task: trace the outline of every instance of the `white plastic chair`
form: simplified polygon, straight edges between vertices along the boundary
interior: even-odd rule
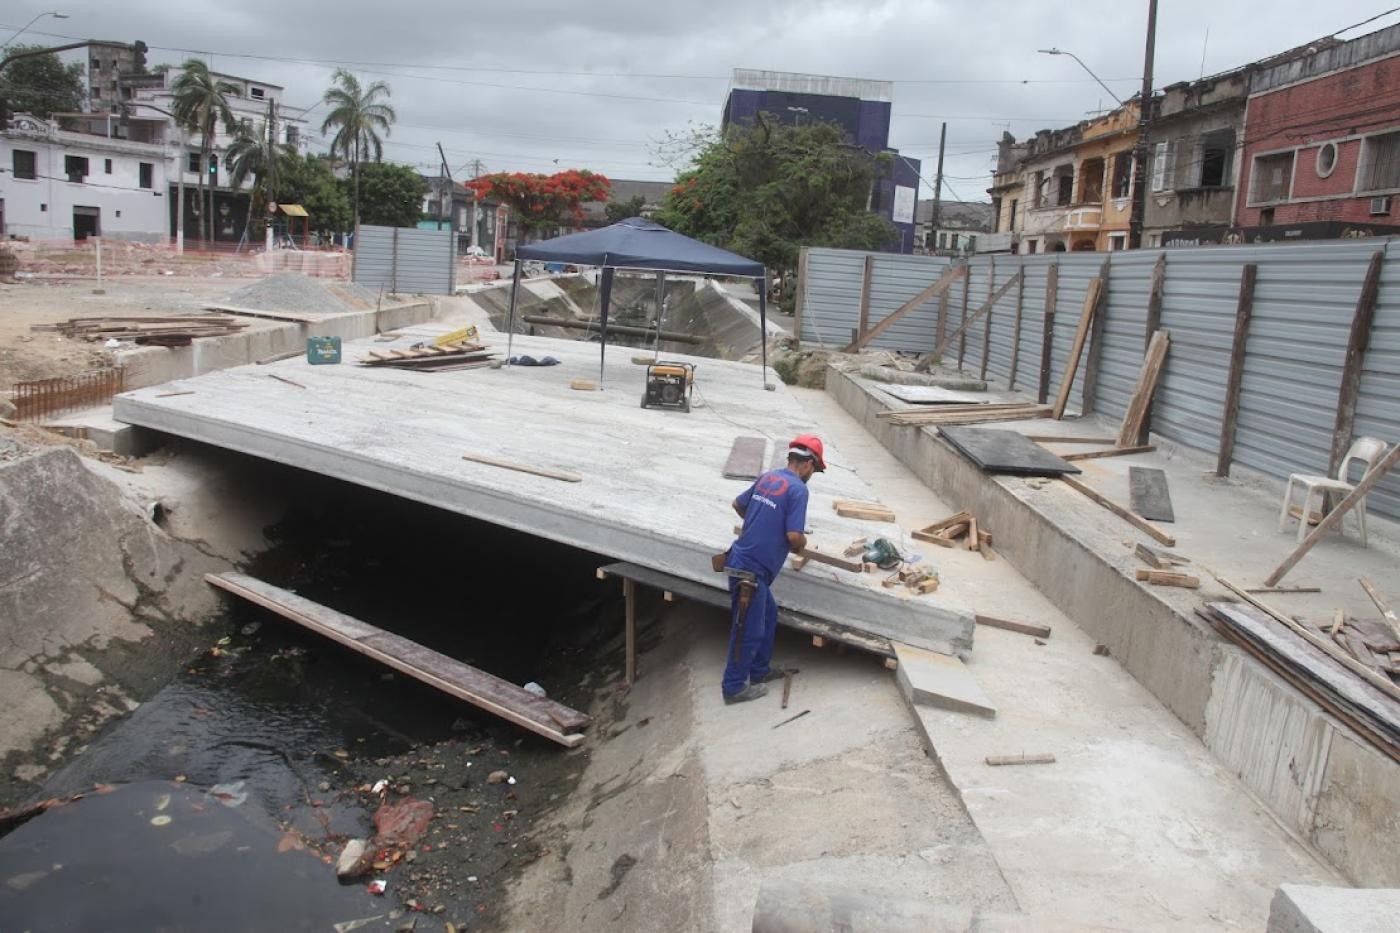
[[[1353,442],[1340,465],[1336,478],[1306,474],[1292,474],[1289,478],[1280,514],[1279,531],[1285,530],[1290,513],[1295,485],[1301,486],[1304,491],[1296,539],[1301,542],[1307,535],[1315,497],[1319,514],[1325,514],[1329,494],[1338,493],[1340,498],[1350,493],[1356,486],[1346,480],[1352,460],[1361,460],[1364,465],[1364,472],[1370,470],[1387,452],[1387,445],[1375,437],[1360,437]],[[1357,518],[1360,543],[1365,547],[1367,542],[1365,514],[1365,497],[1350,510]],[[1336,529],[1341,533],[1343,524],[1339,522]]]

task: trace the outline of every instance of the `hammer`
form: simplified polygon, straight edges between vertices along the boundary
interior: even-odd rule
[[[736,663],[740,660],[741,650],[746,624],[746,618],[753,595],[756,590],[756,575],[752,572],[725,566],[724,571],[727,576],[738,580],[738,615],[732,659]]]

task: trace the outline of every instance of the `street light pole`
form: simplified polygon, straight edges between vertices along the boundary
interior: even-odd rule
[[[1157,0],[1149,0],[1149,6],[1144,58],[1144,71],[1139,103],[1138,134],[1134,150],[1133,191],[1129,226],[1128,249],[1141,248],[1146,204],[1146,173],[1145,166],[1148,153],[1148,137],[1152,102]]]
[[[10,47],[20,35],[26,31],[40,19],[50,16],[59,19],[65,19],[69,18],[67,13],[54,12],[50,11],[41,13],[37,15],[13,34],[9,38],[0,48],[0,52]]]
[[[1122,101],[1117,96],[1115,92],[1111,89],[1074,53],[1056,48],[1036,50],[1040,53],[1057,56],[1065,55],[1074,59],[1084,71],[1090,75],[1110,96],[1114,101],[1121,105]]]

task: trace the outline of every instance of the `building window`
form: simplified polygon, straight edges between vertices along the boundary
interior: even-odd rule
[[[1046,200],[1045,175],[1044,171],[1037,171],[1034,175],[1031,196],[1031,208],[1039,208],[1044,206]]]
[[[1155,192],[1173,189],[1175,182],[1174,178],[1175,162],[1175,140],[1159,142],[1155,145],[1153,165],[1151,190]]]
[[[1198,187],[1224,187],[1229,185],[1232,155],[1235,145],[1235,136],[1233,128],[1206,134],[1202,139],[1200,149]]]
[[[1255,158],[1251,181],[1250,202],[1255,204],[1286,200],[1290,195],[1295,152],[1290,151]]]
[[[1161,240],[1162,236],[1161,233],[1153,233],[1148,235],[1148,239],[1147,246],[1153,248],[1161,246]]]
[[[140,162],[139,165],[139,186],[144,189],[149,189],[153,188],[153,173],[154,167],[153,163]]]
[[[999,232],[1001,225],[1001,220],[1002,202],[1000,198],[993,197],[992,202],[992,208],[993,228],[992,232]]]
[[[1366,138],[1363,142],[1361,158],[1360,180],[1358,186],[1359,191],[1374,191],[1400,189],[1400,130]]]
[[[1131,192],[1133,159],[1129,152],[1121,152],[1114,157],[1112,184],[1112,197],[1116,199],[1124,199],[1129,197]]]
[[[299,142],[299,126],[288,124],[285,129],[285,140],[288,145],[293,146],[297,146]]]
[[[12,170],[15,178],[34,180],[37,176],[36,166],[37,162],[37,154],[33,151],[15,149],[12,153]]]
[[[1061,165],[1055,169],[1055,202],[1057,206],[1067,206],[1072,203],[1074,186],[1074,165]]]
[[[1274,224],[1275,218],[1275,209],[1271,207],[1261,210],[1259,219],[1261,226],[1270,226]]]
[[[201,169],[201,155],[198,153],[189,153],[187,161],[187,172],[198,174]]]
[[[1026,241],[1025,245],[1027,254],[1033,254],[1037,253],[1038,247],[1038,241],[1033,239]]]
[[[257,87],[250,87],[249,95],[253,99],[261,100],[265,98],[265,93],[264,89]]]
[[[68,182],[81,183],[89,173],[89,158],[69,155],[65,157],[65,172]]]
[[[113,172],[113,163],[111,159],[104,159],[104,173],[110,176]]]
[[[1096,157],[1084,160],[1080,167],[1080,190],[1079,203],[1090,204],[1098,204],[1103,202],[1103,187],[1105,168],[1105,159]]]
[[[1126,235],[1111,235],[1109,238],[1109,249],[1112,251],[1118,251],[1126,249]]]
[[[1336,144],[1328,141],[1318,148],[1315,167],[1318,177],[1325,178],[1332,174],[1336,167],[1338,152]]]
[[[1015,232],[1016,228],[1017,215],[1019,207],[1019,200],[1013,198],[1011,205],[1008,221],[1008,232]]]

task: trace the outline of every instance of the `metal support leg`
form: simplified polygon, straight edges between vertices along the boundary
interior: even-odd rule
[[[629,687],[634,684],[636,671],[636,585],[634,581],[629,579],[623,579],[623,589],[625,604],[625,682]]]

